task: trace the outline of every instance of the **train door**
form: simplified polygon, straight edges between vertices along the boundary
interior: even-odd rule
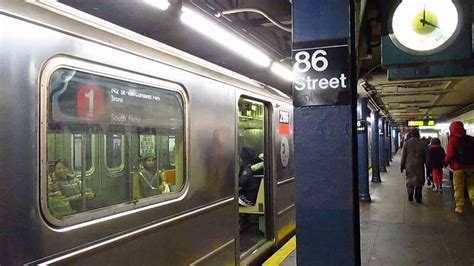
[[[266,242],[269,237],[269,232],[267,228],[267,220],[269,216],[265,208],[266,202],[270,202],[266,198],[265,193],[270,175],[268,170],[268,164],[266,160],[269,156],[264,152],[268,150],[268,130],[267,126],[268,114],[268,108],[263,102],[246,98],[240,98],[238,104],[238,138],[239,166],[238,187],[240,253],[241,258],[245,257],[250,254],[262,244]]]

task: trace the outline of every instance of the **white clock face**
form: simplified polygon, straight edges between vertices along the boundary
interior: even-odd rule
[[[431,54],[439,51],[447,47],[456,37],[459,19],[457,8],[451,0],[403,0],[395,10],[392,19],[392,26],[393,34],[390,34],[390,38],[394,41],[395,45],[405,51],[414,54]]]

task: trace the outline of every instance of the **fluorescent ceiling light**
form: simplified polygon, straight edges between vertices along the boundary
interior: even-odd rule
[[[271,59],[264,53],[241,38],[230,32],[221,26],[202,16],[188,8],[184,7],[182,8],[181,21],[185,24],[231,50],[257,65],[264,67],[268,67],[271,63]]]
[[[293,80],[293,72],[288,68],[281,64],[277,62],[273,62],[271,66],[271,71],[280,77],[290,82],[294,81]]]
[[[165,10],[167,10],[169,8],[170,4],[168,0],[145,0],[145,2],[164,11]]]

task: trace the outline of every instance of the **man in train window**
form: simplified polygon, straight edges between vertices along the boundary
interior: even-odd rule
[[[135,186],[139,191],[134,191],[134,196],[137,198],[142,198],[156,195],[166,192],[166,184],[162,181],[160,177],[161,173],[157,168],[157,160],[155,155],[150,153],[143,156],[142,161],[142,165],[143,167],[135,178],[136,181]]]

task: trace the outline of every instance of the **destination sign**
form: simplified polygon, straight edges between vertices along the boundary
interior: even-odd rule
[[[434,126],[436,124],[435,120],[410,120],[412,121],[407,121],[407,125],[410,126],[416,127],[417,126]]]
[[[293,71],[295,76],[293,88],[294,106],[325,105],[349,105],[351,102],[351,92],[349,86],[349,70],[350,64],[348,63],[349,53],[349,49],[347,44],[341,45],[312,48],[307,48],[293,51]]]
[[[166,90],[120,80],[113,79],[82,72],[63,69],[59,69],[53,73],[50,84],[51,117],[52,121],[77,123],[118,125],[148,127],[170,127],[181,128],[183,124],[183,103],[178,93]]]

